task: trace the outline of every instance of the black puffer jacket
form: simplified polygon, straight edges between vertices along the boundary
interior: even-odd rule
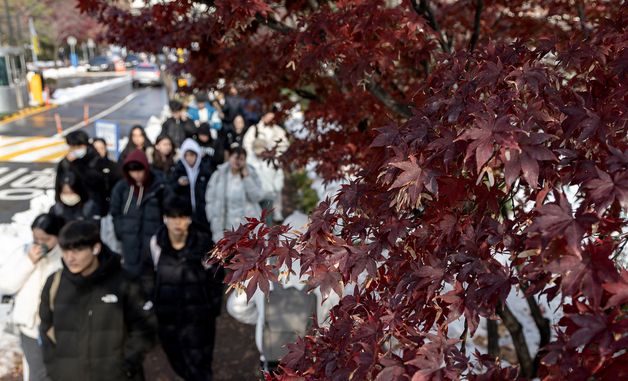
[[[54,302],[54,312],[50,308],[50,289],[55,275],[50,276],[43,289],[39,312],[41,320],[40,331],[43,343],[44,358],[50,378],[54,381],[101,381],[142,380],[141,366],[144,354],[153,344],[156,322],[151,310],[143,307],[148,306],[138,283],[129,280],[121,268],[119,257],[104,246],[98,257],[100,264],[98,268],[92,275],[84,277],[79,274],[72,274],[66,267],[62,271],[62,275]],[[46,336],[50,327],[54,327],[56,345]]]
[[[143,184],[139,186],[135,185],[126,171],[124,174],[127,180],[120,180],[113,189],[111,198],[110,213],[113,218],[115,233],[122,245],[123,267],[134,277],[138,277],[142,270],[142,253],[147,249],[151,237],[163,223],[162,210],[163,202],[168,196],[169,190],[161,174],[155,171],[150,171],[145,154],[139,150],[135,150],[127,157],[125,164],[134,161],[140,163],[144,166],[147,175]]]
[[[160,135],[164,134],[169,136],[172,140],[175,148],[179,148],[184,140],[187,138],[191,138],[194,136],[196,129],[194,122],[190,119],[181,120],[177,118],[171,117],[166,120],[162,126],[162,129]]]
[[[90,165],[98,172],[102,182],[101,194],[102,194],[101,216],[106,216],[108,213],[111,200],[111,192],[116,183],[122,178],[122,174],[117,162],[111,160],[106,157],[104,158],[97,156],[92,161]]]
[[[101,212],[98,208],[98,204],[93,200],[87,200],[87,202],[71,206],[66,205],[59,201],[57,202],[50,208],[49,213],[63,218],[66,223],[75,220],[99,220],[101,216]]]
[[[165,226],[160,229],[154,239],[160,253],[156,271],[150,249],[146,256],[146,269],[143,276],[144,287],[148,296],[152,298],[158,321],[158,328],[160,340],[174,370],[187,381],[200,380],[211,380],[211,364],[213,349],[215,326],[215,318],[220,312],[222,301],[224,272],[222,268],[212,267],[205,269],[202,261],[214,245],[209,235],[196,228],[193,224],[189,229],[188,237],[184,248],[180,250],[173,249]]]

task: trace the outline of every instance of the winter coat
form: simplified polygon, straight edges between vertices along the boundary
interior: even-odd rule
[[[220,130],[218,135],[218,139],[223,150],[223,151],[227,151],[232,145],[236,143],[242,146],[244,135],[244,131],[239,134],[235,132],[236,131],[232,128],[224,128]]]
[[[184,158],[180,159],[174,167],[170,175],[169,185],[176,194],[180,196],[188,202],[192,208],[193,212],[193,219],[198,223],[205,227],[209,228],[209,223],[206,216],[205,209],[205,194],[208,182],[212,174],[212,170],[208,159],[202,158],[202,154],[200,148],[197,143],[188,138],[182,145],[181,150],[183,157],[186,151],[191,151],[197,154],[197,160],[194,166],[191,168]],[[185,185],[179,184],[178,179],[184,176],[187,177],[189,184]]]
[[[211,229],[214,242],[218,242],[223,236],[224,230],[239,226],[240,223],[244,221],[245,217],[259,217],[261,213],[261,209],[259,203],[263,198],[264,194],[260,180],[255,170],[252,166],[248,165],[249,176],[242,179],[238,174],[235,175],[231,174],[231,170],[230,163],[224,163],[218,167],[210,179],[205,196],[206,206],[206,213]]]
[[[106,157],[103,158],[98,156],[99,157],[94,158],[91,165],[101,176],[103,188],[101,193],[103,196],[103,201],[100,212],[101,216],[105,216],[108,214],[111,198],[111,193],[116,183],[122,178],[122,174],[117,162],[113,161]]]
[[[199,107],[188,107],[188,115],[191,120],[202,123],[207,122],[213,129],[220,130],[222,126],[222,122],[218,116],[217,111],[213,108],[209,102],[205,102],[205,109],[207,110],[204,116]]]
[[[169,190],[162,175],[158,172],[150,170],[146,157],[142,151],[136,150],[127,157],[125,164],[134,161],[141,163],[144,167],[147,175],[144,184],[137,186],[126,171],[124,174],[126,178],[118,182],[114,188],[112,194],[110,212],[112,216],[116,236],[122,245],[123,266],[131,275],[136,277],[140,275],[142,268],[141,255],[148,246],[151,237],[162,224],[163,218],[162,213],[163,201],[167,198]]]
[[[196,127],[193,121],[189,119],[183,120],[171,117],[166,120],[162,126],[161,134],[165,134],[169,136],[173,141],[174,147],[178,148],[186,138],[190,138],[194,136]]]
[[[237,115],[244,115],[244,111],[243,106],[244,101],[242,97],[229,95],[225,97],[225,103],[222,109],[224,117],[223,118],[223,128],[233,128],[233,121]]]
[[[98,256],[99,266],[94,273],[86,277],[79,274],[72,274],[67,268],[63,269],[53,306],[54,310],[50,310],[50,290],[55,275],[49,277],[43,289],[39,310],[41,319],[40,332],[45,365],[52,381],[105,381],[140,380],[142,362],[144,354],[154,342],[155,318],[141,291],[141,286],[128,278],[121,268],[119,256],[104,246]],[[54,327],[55,342],[46,334]]]
[[[210,167],[211,172],[215,171],[219,165],[223,163],[225,158],[224,155],[224,148],[222,143],[218,137],[215,139],[211,138],[207,142],[203,142],[198,139],[196,139],[202,153],[203,159],[207,161]]]
[[[66,223],[75,220],[99,220],[102,216],[98,203],[91,199],[73,206],[64,205],[61,201],[58,201],[50,208],[49,213],[63,218]]]
[[[14,295],[14,305],[12,315],[13,323],[16,324],[22,334],[34,339],[39,337],[39,310],[41,291],[49,275],[62,268],[60,247],[57,245],[34,265],[22,247],[17,251],[8,257],[6,262],[0,268],[0,294],[9,295]]]
[[[286,132],[284,129],[277,125],[266,125],[262,122],[260,122],[256,125],[249,128],[244,135],[242,143],[243,147],[249,154],[254,152],[254,144],[255,140],[259,139],[263,140],[266,149],[272,149],[276,147],[278,154],[284,153],[288,146],[288,140]]]
[[[104,209],[102,206],[106,197],[103,178],[101,173],[96,167],[97,160],[98,155],[90,145],[84,157],[79,159],[78,158],[70,162],[67,158],[62,159],[57,166],[55,182],[55,194],[57,199],[60,194],[64,179],[69,172],[72,172],[82,184],[85,189],[88,193],[90,199],[97,203],[99,211]]]
[[[144,291],[151,298],[158,321],[158,329],[160,340],[174,370],[186,380],[211,380],[211,363],[212,359],[215,327],[215,317],[219,315],[222,303],[224,270],[218,267],[205,268],[203,262],[207,253],[214,247],[210,235],[198,229],[192,224],[189,229],[186,244],[181,250],[175,250],[171,245],[167,230],[164,225],[151,240],[151,247],[144,257],[146,266],[143,277]]]

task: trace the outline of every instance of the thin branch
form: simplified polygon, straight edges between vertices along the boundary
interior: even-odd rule
[[[538,370],[540,363],[542,352],[542,348],[546,346],[550,342],[551,338],[551,329],[550,320],[544,317],[536,301],[533,296],[528,296],[526,300],[530,308],[531,314],[539,332],[540,336],[539,350],[535,356],[533,366],[533,371],[535,375]]]
[[[439,36],[438,40],[441,47],[443,51],[450,53],[452,48],[448,45],[439,25],[435,17],[428,0],[419,0],[419,2],[416,0],[411,0],[411,3],[414,10],[418,15],[426,19],[427,22],[434,31],[436,31]]]
[[[501,303],[497,310],[498,314],[499,315],[510,334],[514,345],[521,370],[522,376],[525,378],[534,378],[534,370],[533,363],[521,323],[517,319],[507,305]]]
[[[480,28],[481,16],[483,9],[483,0],[476,0],[476,5],[474,21],[474,26],[473,31],[469,45],[469,51],[472,52],[475,48],[479,39],[480,32]]]
[[[257,21],[264,25],[265,25],[271,29],[284,34],[290,33],[294,29],[287,25],[273,18],[272,16],[264,17],[258,12],[255,17]]]
[[[405,118],[410,118],[412,115],[410,108],[406,105],[400,103],[393,99],[383,88],[373,81],[371,79],[366,86],[370,93],[383,103],[387,107],[398,115]]]
[[[584,3],[582,0],[578,0],[576,3],[576,7],[578,14],[579,19],[581,28],[585,36],[585,38],[588,38],[589,34],[589,30],[587,26],[586,25],[586,16],[584,7]]]
[[[460,337],[461,341],[461,353],[464,355],[466,355],[466,343],[468,335],[468,325],[466,320],[465,318],[464,325],[464,329]]]

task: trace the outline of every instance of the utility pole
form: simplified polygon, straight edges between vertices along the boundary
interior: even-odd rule
[[[8,37],[8,44],[11,45],[15,45],[15,41],[13,31],[11,20],[10,10],[8,0],[4,0],[4,4],[7,23]]]

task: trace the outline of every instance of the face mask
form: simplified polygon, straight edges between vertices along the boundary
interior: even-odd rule
[[[81,148],[73,151],[72,152],[75,157],[79,159],[85,157],[86,153],[86,148]]]
[[[81,200],[80,196],[77,194],[60,194],[60,199],[62,203],[68,206],[73,206],[79,203]]]

